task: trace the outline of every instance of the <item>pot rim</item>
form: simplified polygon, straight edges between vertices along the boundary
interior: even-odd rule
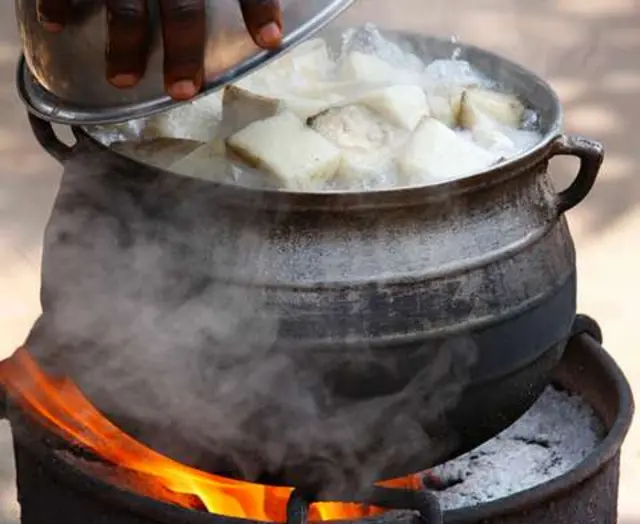
[[[265,188],[260,189],[192,178],[138,161],[112,150],[99,141],[86,126],[73,126],[72,130],[79,142],[88,142],[102,150],[109,151],[121,159],[133,163],[139,170],[141,165],[165,175],[171,175],[202,186],[202,190],[213,189],[221,193],[224,201],[245,202],[253,207],[300,209],[355,210],[405,207],[431,202],[445,201],[462,194],[499,184],[526,171],[532,166],[548,159],[552,154],[553,145],[562,135],[563,110],[559,99],[553,88],[537,74],[498,54],[470,44],[456,42],[456,46],[468,53],[475,54],[505,65],[509,70],[531,79],[531,85],[539,87],[553,105],[544,109],[552,115],[552,122],[535,146],[488,168],[460,178],[433,184],[378,189],[369,191],[342,191],[302,192]],[[443,38],[428,36],[402,31],[383,31],[384,35],[427,44],[431,42],[443,44],[450,42]]]

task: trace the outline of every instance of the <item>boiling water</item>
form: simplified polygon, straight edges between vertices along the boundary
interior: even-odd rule
[[[226,183],[254,186],[273,186],[288,190],[317,191],[368,191],[407,186],[428,185],[466,176],[529,150],[541,140],[536,113],[526,107],[517,126],[506,125],[490,117],[485,120],[485,125],[463,130],[448,113],[456,113],[451,97],[470,86],[501,92],[502,87],[460,58],[455,48],[450,59],[431,60],[416,55],[407,44],[389,41],[371,24],[345,32],[339,45],[323,57],[321,39],[307,42],[278,60],[237,82],[237,86],[253,94],[284,102],[284,108],[293,110],[303,121],[329,110],[357,104],[371,91],[394,86],[418,86],[426,95],[428,110],[432,116],[448,125],[459,139],[485,151],[488,159],[484,164],[470,164],[469,170],[457,165],[466,154],[464,149],[450,149],[444,145],[430,156],[440,167],[437,177],[431,171],[408,176],[399,168],[399,160],[413,133],[397,125],[382,124],[374,106],[372,111],[362,107],[358,119],[348,111],[337,113],[330,125],[321,126],[320,133],[344,151],[340,167],[334,176],[293,183],[263,174],[257,176],[254,168],[225,158],[224,152],[210,162],[205,158],[183,170],[179,163],[168,167],[180,174]],[[204,143],[223,142],[228,137],[223,124],[223,94],[217,92],[160,115],[115,126],[90,129],[106,146],[117,141],[133,141],[163,137],[189,139]],[[324,130],[340,128],[342,135],[359,133],[366,138],[381,133],[390,138],[383,143],[372,138],[368,143],[345,148],[332,132]],[[351,58],[357,53],[378,59],[372,64],[354,64]],[[290,147],[297,147],[293,139]]]

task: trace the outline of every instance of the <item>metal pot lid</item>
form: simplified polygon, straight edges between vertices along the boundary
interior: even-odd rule
[[[24,20],[30,10],[23,7],[32,0],[17,0],[23,5],[16,8],[22,31],[24,53],[19,62],[17,74],[17,90],[30,113],[50,122],[72,125],[89,125],[117,123],[149,116],[189,102],[176,102],[164,93],[162,77],[162,45],[158,27],[152,45],[146,74],[139,84],[132,89],[120,90],[110,85],[106,79],[104,59],[105,25],[101,16],[94,16],[79,22],[82,26],[70,27],[62,34],[50,35],[42,30],[36,20]],[[319,31],[349,7],[356,0],[281,0],[284,34],[282,45],[277,50],[267,51],[260,49],[254,44],[245,28],[237,0],[218,0],[214,3],[208,2],[208,16],[209,34],[205,59],[205,84],[198,98],[217,90],[226,84],[234,82],[275,59]],[[82,39],[90,39],[87,45],[82,45]]]

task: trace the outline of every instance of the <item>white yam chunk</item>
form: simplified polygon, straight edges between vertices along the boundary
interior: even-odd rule
[[[373,91],[362,98],[361,102],[389,120],[389,121],[410,131],[416,127],[423,117],[428,116],[429,109],[425,92],[421,87],[414,85],[397,85]]]
[[[312,95],[308,95],[303,91],[300,95],[293,89],[283,92],[271,92],[267,95],[255,92],[237,85],[225,86],[223,98],[223,115],[222,130],[223,136],[227,137],[257,120],[263,120],[275,115],[279,112],[286,109],[290,110],[303,119],[307,118],[324,110],[341,99],[329,91],[323,92],[319,90]]]
[[[219,140],[201,146],[179,160],[170,165],[169,170],[185,176],[218,182],[228,180],[228,176],[230,168],[230,163],[225,157],[225,144]]]
[[[111,149],[127,157],[164,169],[169,165],[202,146],[202,142],[186,139],[160,137],[158,138],[130,141],[115,142],[110,145]]]
[[[224,87],[223,94],[223,102],[222,106],[223,110],[222,131],[224,137],[227,137],[257,120],[263,120],[273,116],[279,112],[282,106],[279,100],[254,93],[246,89],[232,85]]]
[[[516,96],[510,94],[478,88],[471,88],[464,91],[461,102],[460,115],[460,125],[466,128],[471,129],[478,124],[478,119],[485,115],[493,119],[497,122],[503,125],[514,128],[519,128],[523,118],[525,109],[523,105]]]
[[[320,98],[315,98],[300,96],[293,94],[289,94],[282,101],[283,107],[294,113],[299,117],[304,120],[325,110],[333,104],[330,98],[326,99]]]
[[[316,38],[302,43],[295,48],[289,53],[284,56],[290,60],[291,66],[295,74],[300,74],[304,79],[315,80],[325,77],[334,65],[327,46],[324,40],[320,38]]]
[[[141,135],[142,138],[148,139],[161,137],[180,138],[207,142],[217,136],[222,115],[222,99],[220,93],[213,93],[163,113],[150,117]]]
[[[335,65],[331,59],[325,42],[321,39],[315,39],[301,44],[292,50],[273,61],[266,66],[237,81],[235,85],[256,93],[269,96],[276,94],[280,95],[294,87],[312,85],[324,79]]]
[[[463,88],[443,84],[431,86],[425,90],[430,115],[451,128],[458,126],[461,107],[461,101],[464,90]]]
[[[340,75],[342,80],[359,82],[371,84],[394,84],[406,82],[410,79],[415,79],[415,74],[411,71],[395,67],[387,62],[373,55],[357,51],[351,51],[343,60],[340,69]]]
[[[464,93],[462,98],[461,123],[464,123],[463,127],[470,130],[473,141],[482,147],[490,151],[504,155],[514,154],[515,146],[513,142],[503,131],[507,128],[482,112],[474,104],[469,104],[466,97],[466,93]]]
[[[395,153],[408,137],[408,132],[390,123],[373,110],[363,105],[355,104],[328,110],[311,119],[309,125],[319,133],[339,147],[343,153],[342,160],[336,176],[336,184],[339,188],[351,190],[365,190],[373,188],[388,187],[394,183],[397,178],[397,171],[394,160]]]
[[[417,183],[440,182],[454,179],[487,168],[497,160],[496,156],[457,134],[443,123],[431,117],[426,117],[417,127],[398,159],[398,166],[407,183]]]
[[[169,170],[181,175],[219,183],[233,183],[248,187],[263,188],[272,186],[264,176],[250,169],[243,169],[232,162],[234,155],[228,154],[225,142],[219,139],[202,146],[169,166]]]
[[[306,127],[303,122],[293,112],[285,111],[275,116],[261,121],[257,121],[228,138],[227,144],[237,155],[250,165],[263,169],[277,180],[283,188],[298,190],[309,190],[315,189],[334,176],[339,166],[341,159],[341,150],[318,133]]]
[[[400,129],[386,121],[368,107],[357,104],[329,109],[309,120],[310,127],[342,149],[365,153],[394,147],[408,134]]]
[[[477,126],[471,131],[473,141],[486,150],[499,154],[502,156],[507,156],[515,153],[517,149],[513,141],[504,133],[496,127],[486,126]]]

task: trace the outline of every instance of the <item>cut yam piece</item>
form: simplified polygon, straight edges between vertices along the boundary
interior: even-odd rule
[[[231,164],[225,157],[225,151],[226,147],[223,141],[219,140],[202,145],[187,155],[176,161],[169,166],[169,170],[182,175],[201,179],[220,182],[229,180],[229,176]]]
[[[498,153],[504,156],[512,154],[516,152],[516,146],[511,138],[497,128],[498,127],[487,126],[477,126],[471,130],[473,141],[482,147],[494,153]]]
[[[317,38],[302,43],[296,47],[289,53],[284,56],[289,60],[294,72],[309,80],[317,80],[324,77],[334,65],[329,52],[326,42],[321,38]]]
[[[158,138],[137,141],[114,142],[110,146],[111,149],[123,155],[135,160],[163,169],[187,155],[203,145],[203,143],[198,141],[183,139],[162,137]]]
[[[362,97],[361,102],[380,114],[394,124],[402,127],[410,131],[414,130],[423,117],[428,116],[429,110],[426,94],[421,87],[413,85],[399,85],[376,90]]]
[[[340,67],[340,76],[343,81],[359,82],[367,84],[396,84],[405,82],[409,79],[416,77],[411,71],[398,68],[373,55],[357,51],[352,51],[343,60]]]
[[[432,86],[426,90],[427,101],[430,115],[449,127],[458,127],[461,108],[461,101],[464,90],[463,88],[452,86],[441,84],[443,85]]]
[[[408,134],[385,120],[377,113],[365,106],[357,104],[347,105],[347,106],[329,109],[311,118],[307,122],[310,127],[342,149],[365,153],[375,152],[380,149],[392,148],[396,145]]]
[[[470,88],[465,90],[462,95],[460,111],[460,125],[465,128],[472,129],[477,125],[482,124],[484,116],[488,117],[503,125],[513,128],[519,128],[521,124],[525,111],[525,107],[516,96],[510,94],[478,88]]]
[[[508,155],[513,153],[515,149],[514,143],[504,132],[508,128],[480,111],[476,106],[466,103],[466,97],[463,93],[461,116],[461,120],[466,124],[464,127],[470,126],[470,130],[473,141],[482,147],[490,151],[504,155]]]
[[[202,142],[207,142],[217,136],[222,115],[222,101],[220,93],[213,93],[166,112],[155,115],[149,118],[141,135],[142,139],[149,139],[161,137],[179,138],[196,140]]]
[[[291,111],[304,120],[325,110],[329,107],[333,105],[332,101],[327,100],[320,98],[307,98],[302,96],[288,95],[282,101],[283,107]]]
[[[308,124],[319,133],[339,147],[344,154],[335,179],[337,187],[366,189],[391,185],[396,178],[397,171],[393,157],[410,133],[390,123],[373,110],[363,105],[354,104],[338,108],[332,108],[310,119]]]
[[[498,157],[459,135],[440,121],[427,116],[417,127],[398,159],[398,166],[401,173],[407,183],[423,183],[448,181],[475,172],[484,170],[499,159]]]
[[[221,130],[221,134],[225,138],[246,127],[253,122],[260,120],[264,120],[275,115],[282,109],[282,105],[281,101],[254,93],[246,89],[233,85],[227,85],[223,91],[223,116]]]
[[[334,176],[340,164],[342,154],[339,148],[318,133],[306,127],[301,119],[288,110],[268,119],[254,122],[244,129],[231,136],[227,141],[228,147],[248,164],[253,167],[260,168],[276,179],[281,188],[297,190],[315,190]]]
[[[259,94],[237,86],[233,85],[224,87],[223,104],[223,120],[221,128],[221,135],[226,137],[248,126],[252,122],[269,118],[286,109],[290,110],[301,118],[305,119],[322,111],[331,106],[340,97],[332,96],[330,92],[318,91],[316,98],[312,96],[299,95],[292,90],[280,96],[273,94],[269,96]],[[327,98],[322,97],[323,93]]]

